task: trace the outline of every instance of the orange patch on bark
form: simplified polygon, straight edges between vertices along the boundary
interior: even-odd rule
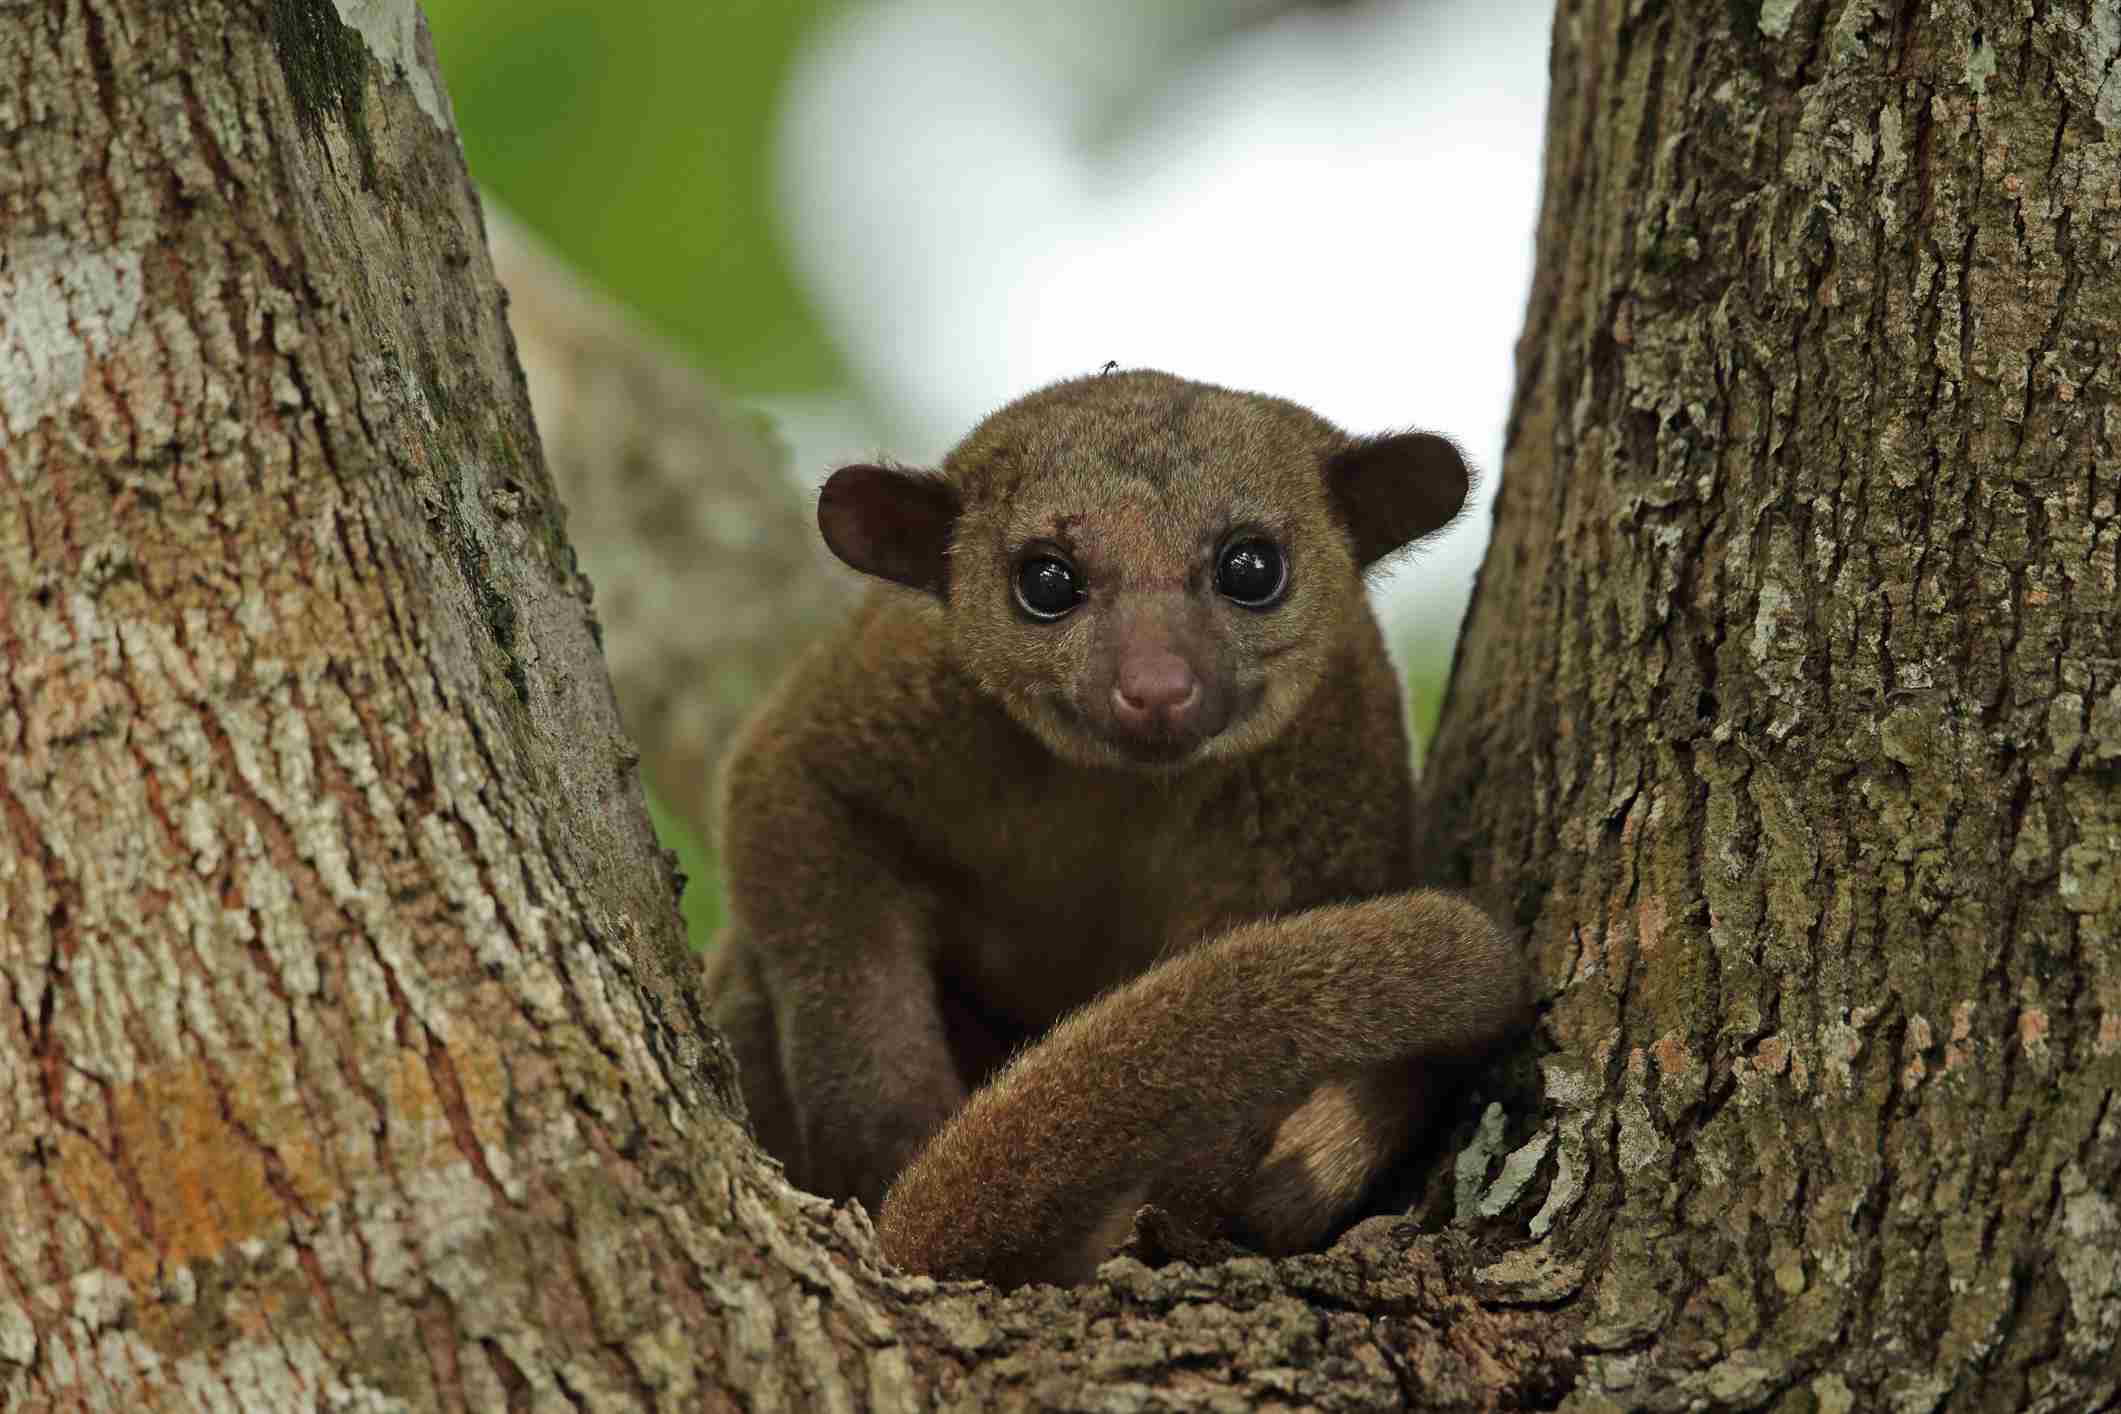
[[[1636,908],[1636,918],[1639,940],[1639,951],[1644,956],[1650,956],[1656,952],[1666,925],[1666,910],[1661,899],[1651,896],[1639,901]]]
[[[448,1064],[439,1077],[422,1052],[402,1048],[397,1051],[388,1086],[394,1149],[399,1150],[399,1168],[423,1169],[463,1159],[484,1170],[484,1145],[502,1139],[507,1082],[505,1066],[491,1040],[463,1026],[447,1049]],[[404,1138],[416,1141],[401,1147],[400,1123],[405,1124]]]
[[[112,1085],[107,1092],[111,1125],[108,1149],[71,1132],[60,1132],[51,1176],[67,1207],[95,1228],[105,1243],[98,1260],[139,1282],[162,1264],[220,1252],[229,1242],[254,1231],[278,1211],[259,1152],[229,1122],[204,1067],[195,1064],[146,1072],[135,1085]]]
[[[483,1142],[495,1142],[504,1136],[505,1108],[509,1087],[508,1073],[499,1049],[488,1036],[467,1030],[452,1040],[450,1050],[474,1130]],[[503,987],[496,983],[486,983],[479,989],[481,994],[471,1015],[507,1015],[512,1006]]]
[[[74,1212],[102,1239],[95,1261],[143,1284],[169,1266],[222,1257],[232,1245],[270,1231],[303,1209],[312,1212],[352,1196],[347,1189],[378,1171],[365,1146],[329,1147],[282,1067],[261,1062],[218,1069],[194,1062],[145,1070],[134,1084],[108,1087],[110,1131],[59,1129],[54,1134],[48,1178],[59,1191],[58,1207]],[[462,1153],[421,1053],[401,1047],[392,1059],[387,1086],[390,1163],[401,1174],[473,1157]],[[471,1126],[482,1143],[500,1138],[506,1087],[506,1070],[490,1041],[469,1033],[450,1051]],[[366,1110],[337,1119],[364,1124]],[[10,1184],[0,1180],[0,1207]]]

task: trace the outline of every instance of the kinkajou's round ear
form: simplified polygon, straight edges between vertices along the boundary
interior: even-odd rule
[[[1400,548],[1447,525],[1464,505],[1472,485],[1472,474],[1458,448],[1444,436],[1418,431],[1363,438],[1329,458],[1324,469],[1327,487],[1339,519],[1351,535],[1359,563],[1365,568]]]
[[[836,556],[855,570],[940,596],[946,591],[948,548],[961,505],[955,490],[941,475],[932,472],[859,464],[839,468],[827,481],[820,494],[816,517],[823,539]]]

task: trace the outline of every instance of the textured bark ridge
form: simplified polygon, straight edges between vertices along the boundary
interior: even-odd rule
[[[624,1217],[706,1132],[728,1074],[691,1016],[670,876],[652,840],[510,349],[479,220],[414,10],[366,4],[356,31],[318,0],[266,5],[45,3],[0,11],[0,743],[0,1406],[295,1408],[371,1393],[485,1408],[522,1393],[640,1388],[668,1346],[684,1369],[686,1300],[660,1287],[680,1239],[637,1244]]]
[[[1441,842],[1480,883],[1516,900],[1548,982],[1547,1194],[1528,1231],[1557,1266],[1580,1264],[1589,1366],[1575,1408],[2085,1409],[2116,1400],[2121,1293],[2121,601],[2117,601],[2116,349],[2121,347],[2121,13],[2110,0],[2068,4],[1570,3],[1557,20],[1544,214],[1497,526],[1429,776]]]

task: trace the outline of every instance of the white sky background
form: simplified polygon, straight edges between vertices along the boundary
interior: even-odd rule
[[[1158,73],[1175,8],[1124,0],[905,0],[859,8],[823,33],[799,65],[786,100],[778,159],[790,245],[801,273],[848,357],[868,409],[775,406],[805,480],[878,452],[930,464],[986,413],[1028,389],[1116,361],[1297,399],[1354,432],[1425,426],[1460,439],[1486,480],[1475,512],[1404,567],[1381,595],[1392,634],[1439,646],[1455,633],[1484,544],[1531,265],[1552,0],[1428,0],[1301,12],[1234,35],[1179,68]],[[1116,96],[1135,100],[1113,131],[1099,133]]]

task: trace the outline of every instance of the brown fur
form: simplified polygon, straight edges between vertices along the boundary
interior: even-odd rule
[[[1296,405],[1141,371],[1064,382],[1017,401],[980,425],[933,476],[870,466],[842,469],[820,498],[821,529],[842,558],[901,586],[875,590],[845,631],[811,652],[747,728],[726,769],[723,846],[732,919],[711,967],[715,1019],[735,1045],[759,1138],[805,1188],[878,1206],[884,1251],[908,1269],[1013,1282],[1086,1277],[1144,1198],[1288,1251],[1317,1242],[1418,1126],[1423,1059],[1489,1048],[1523,1015],[1522,961],[1485,916],[1461,900],[1409,889],[1410,786],[1398,691],[1360,585],[1366,564],[1449,520],[1466,495],[1465,468],[1450,444],[1424,434],[1356,441]],[[1255,534],[1284,548],[1288,588],[1272,608],[1245,608],[1217,592],[1216,556],[1235,539]],[[1013,576],[1027,553],[1064,557],[1087,591],[1071,614],[1041,623],[1016,604]],[[1175,683],[1163,708],[1139,711],[1142,683]]]

